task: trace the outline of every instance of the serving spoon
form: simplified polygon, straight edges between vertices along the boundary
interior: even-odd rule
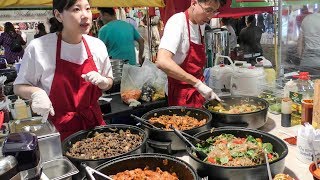
[[[173,129],[173,130],[175,133],[183,142],[191,147],[192,151],[194,151],[199,159],[203,161],[203,160],[207,158],[207,154],[202,151],[198,150],[187,138],[186,140],[186,136],[185,138],[180,131],[176,129],[171,125],[170,124],[170,128]]]

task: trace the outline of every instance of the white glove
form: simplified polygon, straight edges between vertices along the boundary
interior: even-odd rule
[[[134,99],[130,99],[128,101],[129,103],[129,107],[136,107],[142,104],[141,103],[141,102],[138,101]]]
[[[206,100],[210,100],[217,99],[219,101],[221,101],[221,99],[214,93],[212,89],[199,80],[194,86],[197,90]]]
[[[45,91],[41,89],[35,92],[31,95],[32,102],[31,107],[34,113],[35,113],[42,116],[46,116],[50,113],[53,117],[55,113],[51,102],[48,96]]]
[[[85,79],[87,82],[91,82],[92,84],[96,85],[101,89],[106,89],[111,83],[109,79],[105,77],[100,75],[99,73],[95,71],[92,71],[86,74],[82,74],[81,77]]]

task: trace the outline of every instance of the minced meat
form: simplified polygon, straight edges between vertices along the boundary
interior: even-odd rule
[[[100,133],[96,132],[92,138],[88,138],[75,142],[66,154],[72,157],[82,159],[101,159],[113,157],[122,154],[126,153],[134,149],[138,146],[142,144],[143,139],[143,135],[139,134],[133,134],[128,130],[124,131],[120,130],[117,132],[108,132]]]

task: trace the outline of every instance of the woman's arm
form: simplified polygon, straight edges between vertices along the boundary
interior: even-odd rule
[[[14,94],[15,94],[25,99],[31,99],[31,95],[35,92],[43,89],[37,87],[25,84],[16,84],[18,85],[14,85]]]

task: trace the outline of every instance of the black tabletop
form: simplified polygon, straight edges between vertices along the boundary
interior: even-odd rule
[[[140,115],[147,112],[157,108],[165,107],[167,106],[167,102],[165,99],[152,102],[140,102],[143,103],[139,106],[135,107],[130,107],[121,100],[120,94],[111,94],[113,95],[102,96],[108,98],[112,98],[112,99],[109,105],[101,105],[101,109],[103,113],[103,117],[107,122],[109,121],[110,123],[110,119],[114,118],[125,117],[130,117],[130,114]]]

